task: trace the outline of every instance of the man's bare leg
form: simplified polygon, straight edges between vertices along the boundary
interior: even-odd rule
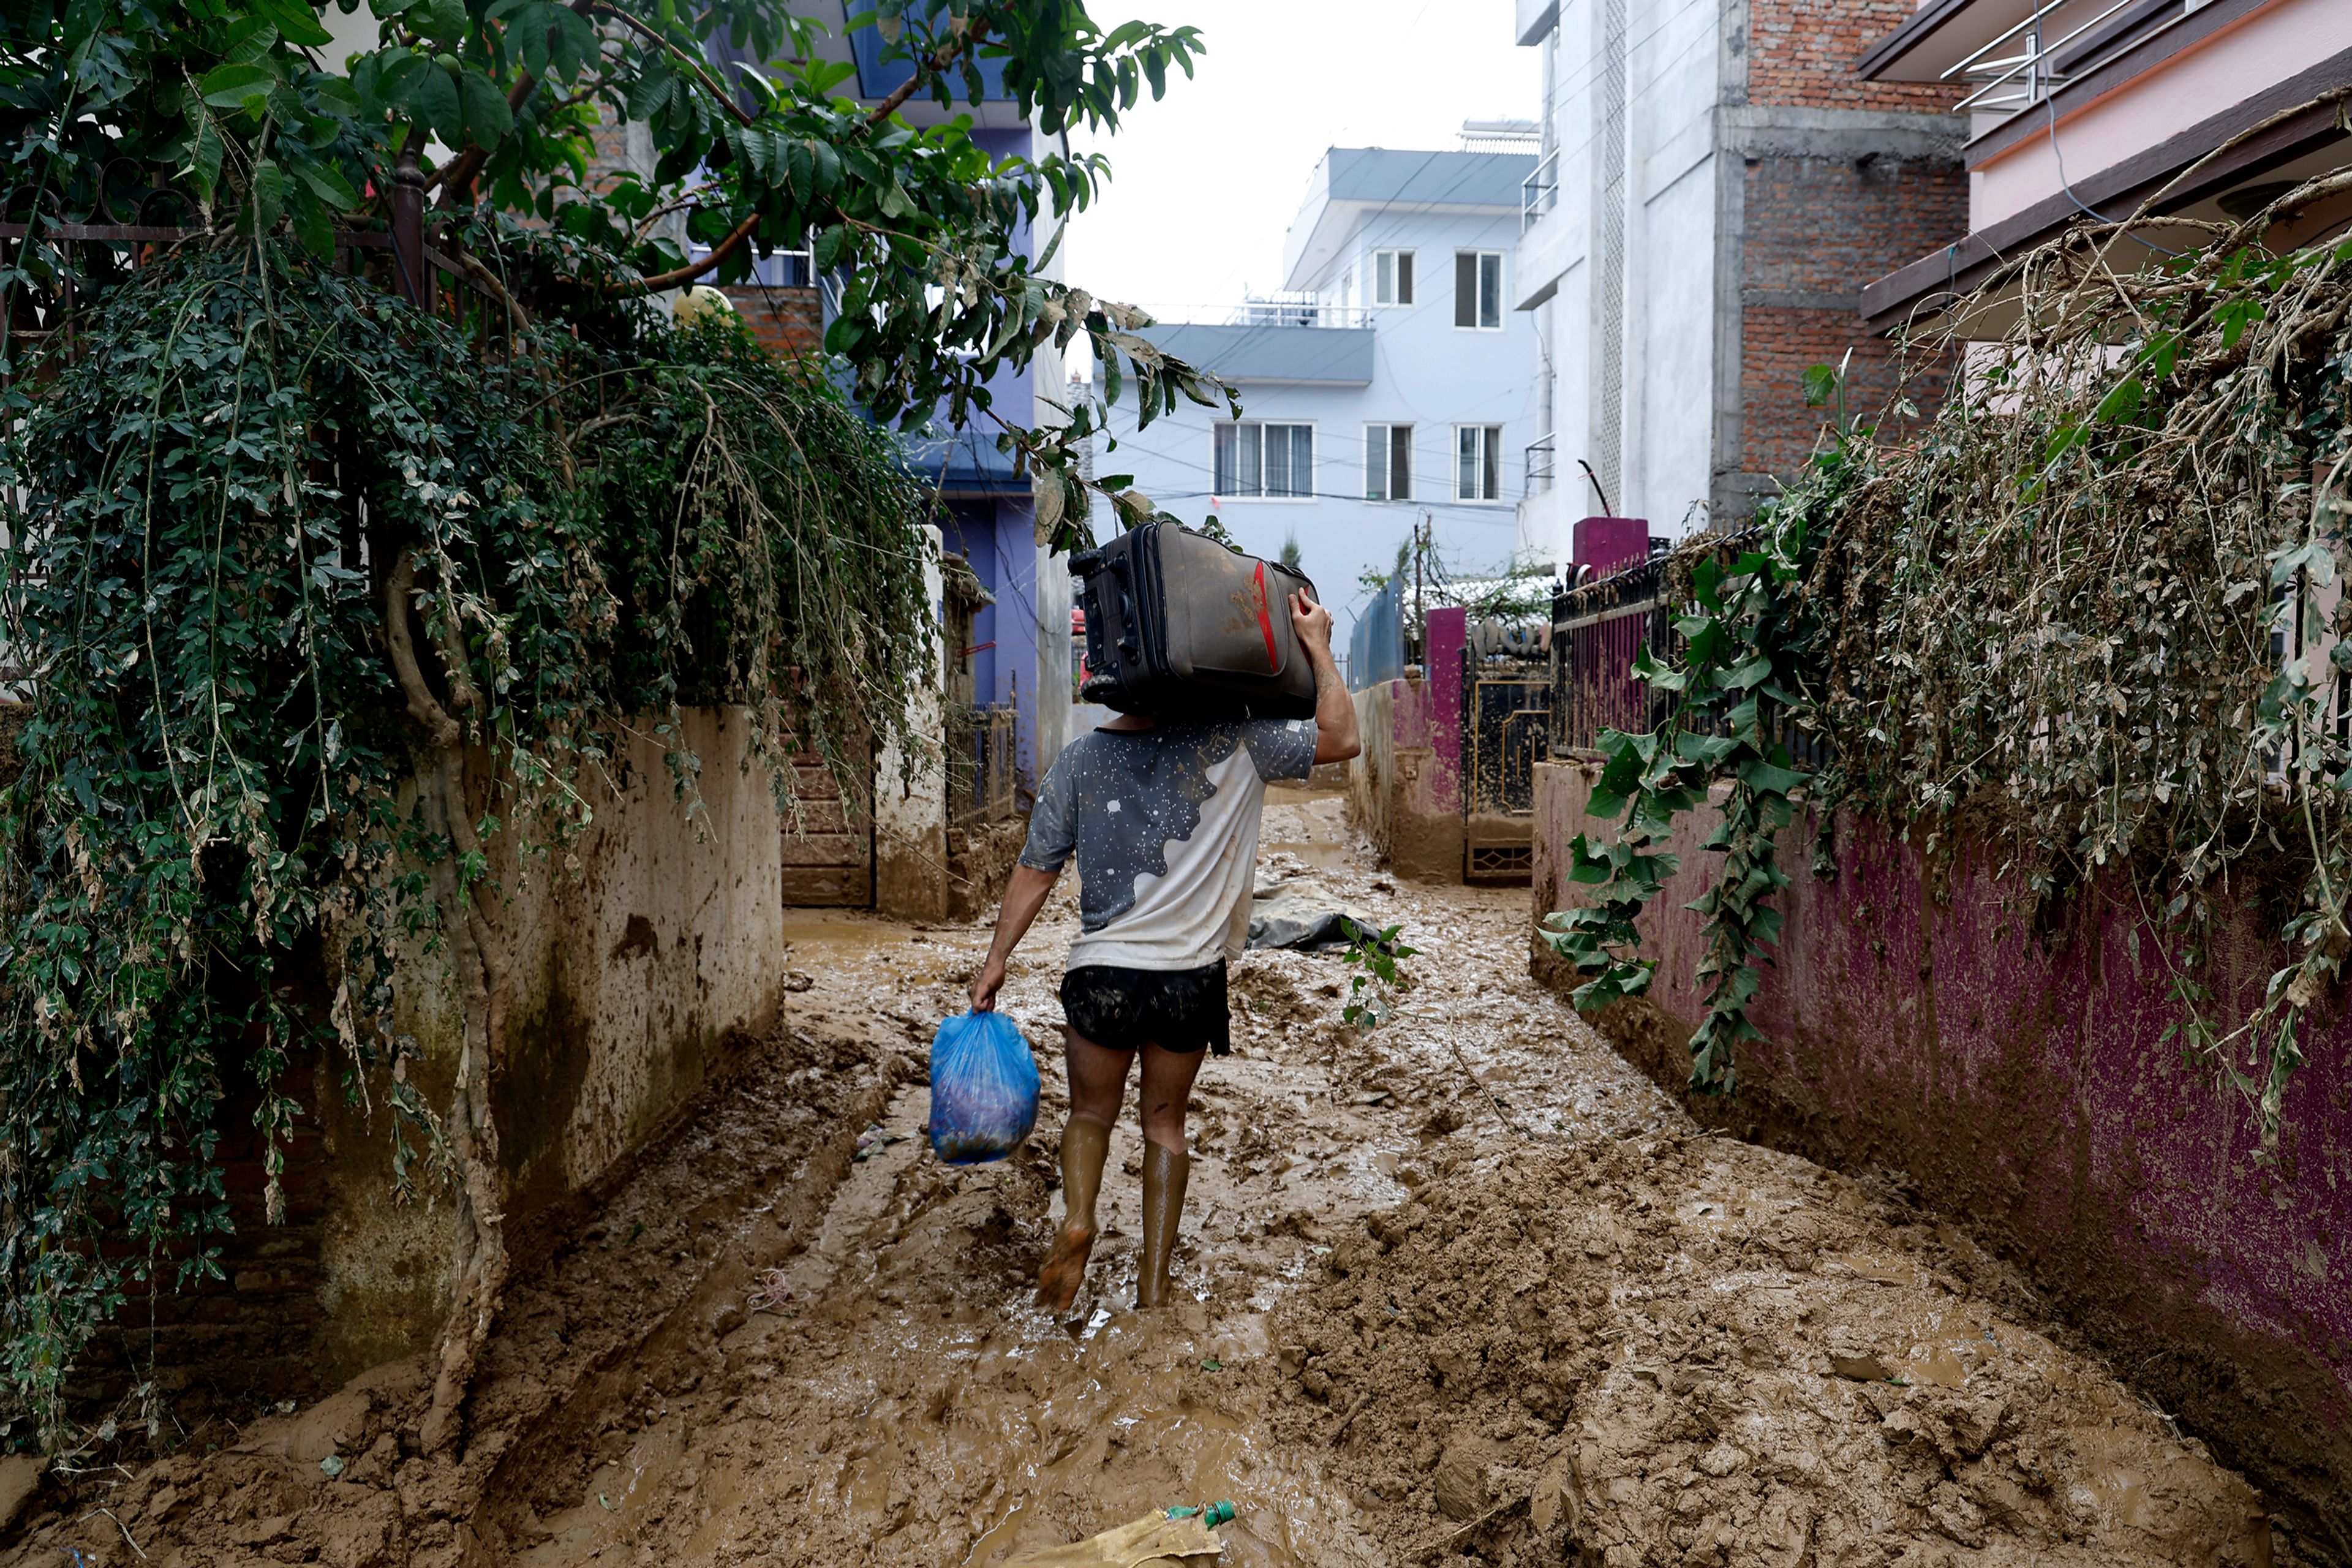
[[[1086,1039],[1066,1027],[1066,1058],[1072,1110],[1062,1138],[1061,1158],[1066,1215],[1052,1252],[1039,1274],[1038,1304],[1056,1312],[1067,1311],[1082,1286],[1088,1257],[1098,1231],[1096,1205],[1110,1127],[1116,1122],[1124,1097],[1126,1081],[1135,1053],[1110,1049]]]

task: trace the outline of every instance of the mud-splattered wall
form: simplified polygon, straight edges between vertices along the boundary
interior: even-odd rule
[[[2178,1017],[2166,945],[2121,880],[2077,889],[2042,909],[1993,843],[1960,828],[1935,852],[1843,814],[1836,819],[1834,879],[1809,875],[1816,824],[1801,816],[1782,837],[1780,858],[1797,879],[1781,900],[1788,921],[1752,1016],[1769,1038],[1742,1045],[1736,1100],[1685,1100],[1702,1121],[1848,1167],[1878,1164],[1910,1173],[1927,1202],[2020,1265],[2111,1358],[2113,1366],[2284,1498],[2310,1510],[2352,1554],[2352,1033],[2340,1013],[2317,1031],[2285,1100],[2286,1133],[2275,1162],[2258,1163],[2248,1104],[2166,1033]],[[1644,952],[1659,959],[1652,1009],[1626,1005],[1602,1026],[1664,1085],[1679,1089],[1687,1074],[1688,1022],[1704,1011],[1695,975],[1704,931],[1687,905],[1713,879],[1718,859],[1699,847],[1715,822],[1702,811],[1675,834],[1683,869],[1643,916]],[[1591,779],[1586,764],[1538,767],[1535,912],[1560,907],[1564,847],[1579,831],[1615,832],[1582,815]],[[2224,1021],[2239,1018],[2285,955],[2259,940],[2251,916],[2233,924],[2209,973]],[[1538,943],[1538,973],[1559,966]]]
[[[1350,816],[1363,828],[1386,863],[1401,875],[1424,880],[1462,881],[1464,869],[1464,825],[1460,772],[1462,751],[1462,658],[1465,637],[1465,612],[1456,607],[1427,612],[1428,668],[1441,673],[1434,680],[1416,672],[1354,693],[1364,752],[1348,766]]]
[[[493,1083],[507,1178],[509,1233],[527,1257],[535,1225],[609,1173],[714,1072],[731,1037],[772,1026],[784,984],[780,821],[764,768],[747,763],[749,729],[740,710],[688,710],[677,737],[656,739],[649,721],[629,751],[620,789],[594,801],[594,823],[572,843],[519,867],[510,858],[499,867],[513,946],[514,989],[507,1057]],[[449,1204],[396,1201],[392,1178],[394,1127],[380,1073],[357,1101],[321,1071],[313,1107],[321,1136],[315,1291],[323,1314],[313,1364],[321,1385],[428,1343],[440,1320],[448,1248]],[[431,1104],[446,1106],[460,1027],[459,996],[441,952],[417,952],[396,981],[399,1016],[424,1052],[412,1075]],[[682,801],[663,753],[671,742],[700,758],[697,801]]]

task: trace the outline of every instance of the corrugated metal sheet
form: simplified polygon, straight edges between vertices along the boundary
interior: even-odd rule
[[[1402,678],[1402,581],[1393,579],[1358,617],[1350,632],[1349,678],[1350,689],[1358,690]]]

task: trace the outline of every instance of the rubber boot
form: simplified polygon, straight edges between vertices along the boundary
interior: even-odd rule
[[[1189,1176],[1190,1155],[1146,1140],[1143,1162],[1142,1242],[1137,1302],[1139,1309],[1157,1309],[1167,1300],[1171,1263],[1177,1238]]]
[[[1039,1276],[1037,1303],[1056,1312],[1068,1310],[1084,1281],[1087,1260],[1098,1229],[1096,1208],[1110,1131],[1108,1123],[1076,1114],[1066,1121],[1061,1142],[1060,1159],[1066,1213],[1052,1252]]]

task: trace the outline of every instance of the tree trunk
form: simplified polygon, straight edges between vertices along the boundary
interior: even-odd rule
[[[425,731],[429,761],[424,775],[430,805],[453,849],[436,879],[448,922],[447,935],[463,989],[463,1040],[448,1121],[450,1144],[458,1180],[450,1274],[450,1303],[440,1338],[433,1404],[419,1435],[426,1452],[441,1450],[457,1436],[459,1408],[495,1318],[509,1264],[503,1236],[498,1133],[490,1100],[490,1084],[505,1043],[509,968],[503,938],[486,906],[487,871],[467,885],[467,867],[484,865],[471,810],[463,728],[428,688],[416,657],[411,624],[415,590],[415,552],[404,548],[385,583],[384,612],[387,645],[410,714]],[[454,706],[461,712],[480,707],[466,660],[462,637],[454,626],[444,628],[442,657]]]

